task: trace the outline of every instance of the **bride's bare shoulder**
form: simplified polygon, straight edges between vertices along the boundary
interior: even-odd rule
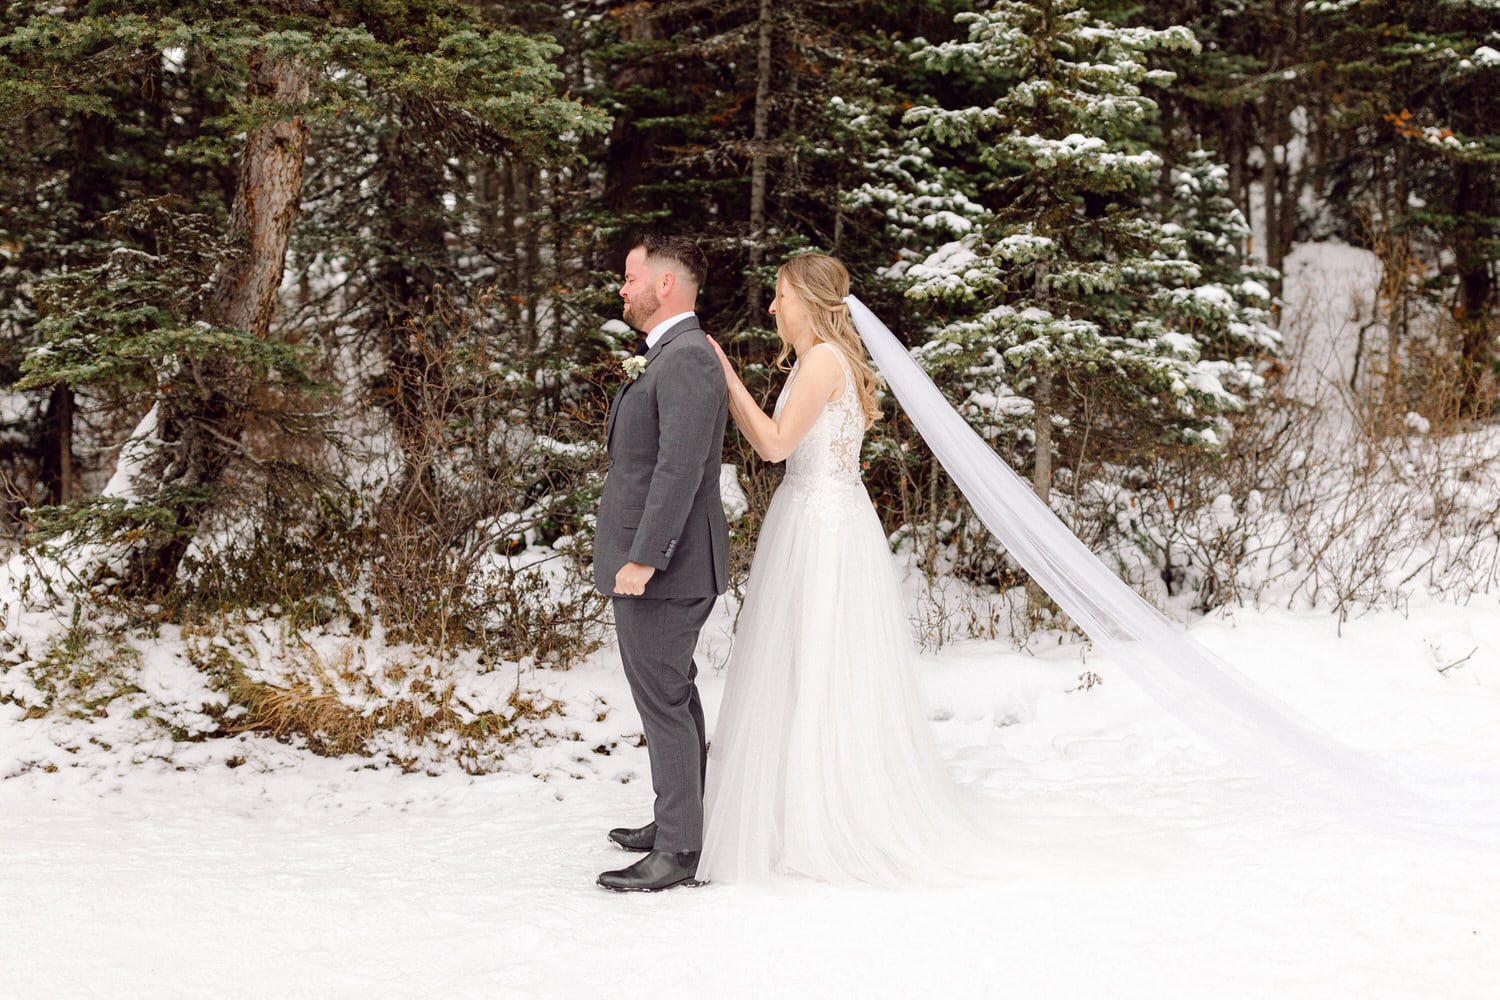
[[[799,359],[799,367],[808,374],[809,381],[815,380],[819,386],[828,388],[828,401],[836,400],[843,393],[845,378],[847,374],[847,364],[840,349],[833,344],[821,341],[807,350]]]

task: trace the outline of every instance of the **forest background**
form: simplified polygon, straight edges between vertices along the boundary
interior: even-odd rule
[[[700,315],[767,402],[782,380],[766,309],[777,263],[807,248],[835,253],[851,267],[857,293],[904,339],[954,403],[1089,545],[1152,600],[1188,613],[1266,597],[1347,613],[1425,592],[1463,601],[1500,583],[1500,498],[1494,465],[1500,192],[1500,5],[1495,2],[833,2],[820,0],[504,3],[417,2],[94,3],[8,3],[0,30],[0,423],[11,549],[0,698],[31,717],[130,714],[179,741],[262,731],[327,752],[384,753],[403,766],[491,768],[554,708],[527,693],[521,669],[568,666],[607,640],[607,606],[589,584],[591,521],[603,475],[602,420],[634,335],[617,319],[619,268],[634,238],[651,229],[697,236],[712,261]],[[866,476],[893,543],[928,584],[916,625],[924,642],[1067,628],[981,528],[891,401],[865,447]],[[1300,385],[1288,350],[1303,319],[1283,309],[1280,275],[1295,244],[1344,243],[1370,254],[1373,292],[1347,319],[1349,371],[1335,386]],[[774,476],[732,432],[725,454],[739,587]],[[148,653],[168,642],[198,679],[192,698],[167,697]]]

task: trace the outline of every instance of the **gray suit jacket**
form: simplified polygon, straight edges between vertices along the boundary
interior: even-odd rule
[[[720,365],[695,316],[673,325],[646,355],[647,366],[637,379],[624,383],[610,406],[607,425],[609,468],[598,512],[594,552],[595,585],[601,593],[613,597],[614,576],[628,560],[657,568],[644,593],[645,598],[709,597],[725,592],[728,573],[728,530],[720,496],[719,473],[728,408],[727,390]]]

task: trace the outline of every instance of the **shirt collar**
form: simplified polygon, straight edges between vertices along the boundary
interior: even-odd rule
[[[647,335],[646,340],[648,349],[655,346],[667,330],[681,321],[695,315],[693,309],[671,317],[655,325]]]

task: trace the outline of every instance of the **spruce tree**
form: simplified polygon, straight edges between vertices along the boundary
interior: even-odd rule
[[[1054,453],[1077,464],[1085,446],[1104,458],[1122,459],[1164,443],[1214,441],[1218,413],[1241,407],[1255,383],[1249,358],[1275,342],[1261,328],[1240,338],[1227,333],[1235,293],[1218,316],[1208,316],[1207,303],[1223,299],[1208,288],[1185,226],[1159,217],[1152,195],[1164,161],[1149,147],[1157,107],[1144,88],[1166,85],[1172,76],[1149,66],[1149,53],[1163,49],[1193,50],[1198,43],[1186,29],[1125,28],[1102,21],[1076,0],[1006,2],[957,17],[968,37],[921,50],[917,57],[935,69],[996,80],[996,95],[981,105],[913,107],[905,116],[910,141],[884,169],[909,177],[913,186],[874,185],[864,193],[869,203],[908,204],[906,258],[896,269],[910,297],[936,304],[930,339],[919,349],[931,368],[963,393],[970,418],[997,439],[1019,419],[1029,426],[1034,485],[1044,498],[1051,489]]]
[[[125,583],[139,593],[163,592],[173,587],[178,564],[235,463],[262,469],[267,458],[249,454],[242,436],[264,402],[308,386],[307,358],[274,323],[287,250],[301,207],[310,131],[319,124],[345,120],[368,128],[417,122],[481,149],[524,149],[565,156],[579,136],[599,127],[600,119],[554,91],[553,45],[521,34],[489,28],[468,4],[434,0],[377,5],[268,3],[235,5],[140,3],[28,11],[0,42],[0,108],[21,121],[116,116],[108,90],[122,81],[134,84],[166,65],[209,81],[223,93],[223,113],[205,122],[201,138],[162,149],[166,162],[220,161],[232,165],[234,182],[217,203],[179,218],[179,201],[157,201],[155,209],[117,217],[116,236],[99,253],[97,280],[130,291],[119,308],[72,272],[39,279],[55,291],[52,309],[41,311],[47,342],[28,353],[22,386],[101,386],[135,392],[149,412],[135,438],[147,444],[125,490],[75,511],[54,510],[53,528],[107,535],[127,549]],[[166,295],[165,281],[183,274],[200,275],[207,246],[215,248],[207,277],[184,294]],[[185,231],[204,236],[190,245],[170,237]],[[138,267],[119,270],[135,253],[149,258]]]
[[[1171,168],[1171,195],[1160,207],[1164,231],[1183,240],[1186,255],[1198,268],[1196,279],[1163,285],[1155,292],[1163,323],[1192,337],[1203,360],[1198,367],[1197,378],[1218,378],[1221,387],[1240,400],[1254,399],[1263,384],[1259,369],[1280,354],[1283,340],[1275,325],[1273,288],[1280,274],[1246,254],[1251,227],[1231,197],[1230,168],[1207,149],[1189,153],[1182,165]]]
[[[739,0],[708,6],[696,0],[669,0],[649,5],[612,6],[598,21],[593,54],[598,89],[588,92],[599,104],[618,110],[605,157],[605,203],[623,234],[650,227],[689,232],[701,237],[710,253],[713,274],[703,307],[710,321],[723,329],[765,328],[770,275],[786,255],[811,246],[843,256],[858,273],[883,260],[883,250],[845,209],[844,196],[866,180],[865,167],[875,132],[848,126],[850,104],[897,104],[912,97],[913,80],[931,76],[909,62],[904,44],[919,30],[951,28],[952,11],[966,5],[952,0],[928,0],[915,4],[867,1],[835,5],[809,0]]]
[[[1286,150],[1277,151],[1276,142],[1286,143],[1284,119],[1295,106],[1315,101],[1297,72],[1286,73],[1284,66],[1297,62],[1304,54],[1295,31],[1294,3],[1289,0],[1229,0],[1211,5],[1185,0],[1148,0],[1127,5],[1114,20],[1133,26],[1181,25],[1190,29],[1201,44],[1197,51],[1177,49],[1159,52],[1155,63],[1177,75],[1171,87],[1154,96],[1160,107],[1164,145],[1157,151],[1176,164],[1201,145],[1217,151],[1229,168],[1229,195],[1245,216],[1250,216],[1250,185],[1265,178],[1268,162],[1275,170],[1274,186],[1286,186],[1290,202],[1292,178],[1285,173]],[[1295,205],[1289,204],[1278,242],[1254,248],[1263,256],[1279,256],[1296,220]],[[1282,61],[1276,72],[1271,70],[1274,58]],[[1274,223],[1264,227],[1268,233],[1279,228]],[[1252,163],[1258,150],[1261,163]]]
[[[213,210],[217,191],[232,183],[233,173],[212,157],[168,154],[192,145],[206,120],[223,113],[223,97],[208,77],[183,75],[172,59],[143,60],[138,52],[77,51],[71,55],[92,75],[93,84],[77,92],[62,89],[36,39],[16,39],[1,56],[11,68],[0,88],[0,189],[6,211],[0,213],[0,247],[6,263],[0,270],[0,341],[4,350],[3,384],[16,383],[26,354],[40,345],[41,302],[49,287],[47,275],[90,269],[106,261],[121,232],[103,221],[132,200],[170,198],[187,213]],[[129,402],[96,386],[76,396],[74,386],[59,380],[16,395],[10,438],[16,449],[6,457],[13,488],[32,503],[61,503],[100,486],[90,456],[117,439],[113,423],[121,416],[133,424]],[[59,4],[13,3],[7,11],[18,24],[33,15],[67,10],[80,17],[89,8],[83,2]]]

